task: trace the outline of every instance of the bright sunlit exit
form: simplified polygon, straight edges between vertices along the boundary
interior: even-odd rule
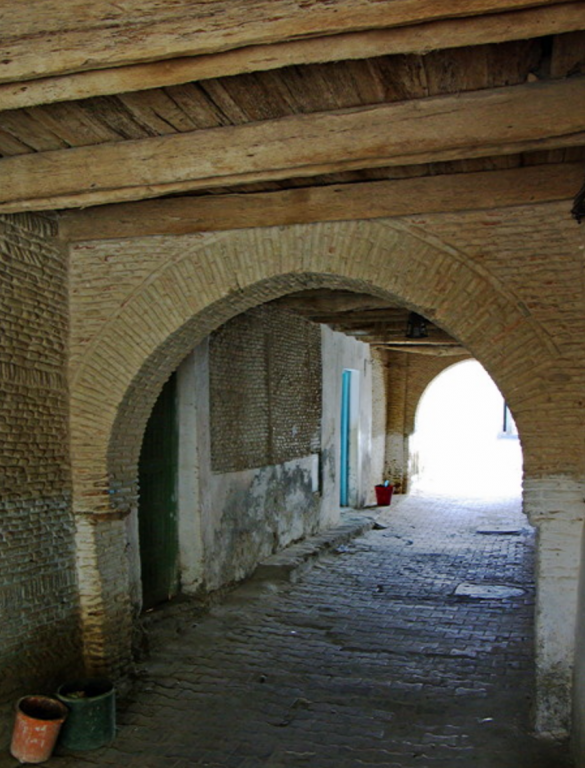
[[[521,493],[522,453],[515,424],[500,392],[483,367],[474,360],[453,365],[434,379],[424,393],[417,409],[415,431],[410,443],[412,490],[479,497],[515,496]]]

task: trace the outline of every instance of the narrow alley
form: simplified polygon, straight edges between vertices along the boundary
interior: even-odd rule
[[[412,495],[387,508],[373,531],[331,550],[296,582],[249,581],[205,615],[194,616],[185,602],[149,614],[149,653],[139,666],[136,685],[129,699],[121,703],[118,736],[111,746],[96,751],[53,757],[51,764],[71,768],[78,765],[183,768],[200,765],[216,768],[385,766],[389,768],[558,768],[569,765],[563,746],[535,740],[530,732],[530,713],[533,695],[533,533],[515,499],[485,500]]]

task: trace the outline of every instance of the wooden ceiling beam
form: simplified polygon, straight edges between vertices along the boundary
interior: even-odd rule
[[[334,323],[342,325],[347,328],[371,328],[377,325],[383,325],[388,328],[393,327],[404,329],[406,325],[406,319],[408,314],[408,310],[402,307],[397,308],[393,307],[375,309],[373,310],[360,310],[340,311],[330,310],[326,312],[314,310],[312,314],[308,315],[308,319],[321,323]]]
[[[293,116],[244,125],[10,157],[0,161],[0,212],[67,208],[149,198],[176,192],[365,168],[445,161],[585,144],[585,76],[564,80],[538,83],[314,114]]]
[[[556,35],[585,29],[585,9],[582,2],[565,2],[558,4],[475,17],[448,19],[395,28],[385,28],[247,47],[214,54],[178,58],[146,63],[106,68],[21,82],[0,84],[0,111],[34,106],[44,104],[172,86],[184,83],[259,71],[266,71],[290,66],[360,59],[397,54],[424,54],[434,50],[519,40],[546,35]]]
[[[374,348],[390,351],[443,357],[462,356],[471,356],[468,350],[463,346],[456,343],[452,344],[404,345],[377,343],[370,343]]]
[[[320,318],[308,318],[315,322],[328,325],[334,330],[341,331],[350,335],[365,337],[372,337],[387,340],[405,338],[406,320],[402,323],[392,323],[362,324],[348,323],[345,319],[331,320],[324,320]]]
[[[175,0],[172,4],[156,0],[126,0],[120,5],[107,0],[95,0],[90,4],[76,0],[2,0],[2,39],[0,43],[0,82],[28,80],[60,74],[187,56],[209,54],[255,45],[269,44],[289,40],[408,25],[443,19],[482,15],[559,4],[554,0],[469,0],[465,3],[455,0],[394,0],[383,2],[368,0],[337,0],[331,3],[320,0],[257,0],[245,3],[231,0]]]
[[[345,328],[342,323],[337,324],[327,323],[334,330],[342,332],[347,335],[354,336],[365,343],[378,344],[391,344],[402,347],[408,347],[412,346],[421,347],[443,345],[451,346],[460,344],[452,336],[438,328],[434,327],[431,329],[432,336],[425,337],[420,339],[413,339],[407,338],[405,334],[406,324],[401,328],[395,331],[387,332],[368,329],[364,332],[360,332],[356,329],[350,328]]]
[[[335,313],[376,309],[399,310],[399,305],[393,304],[385,297],[384,298],[369,294],[356,293],[345,290],[329,289],[308,289],[304,291],[296,292],[277,299],[273,302],[282,308],[289,309],[309,319],[318,312],[325,313]]]
[[[571,199],[582,184],[584,170],[582,163],[543,165],[506,170],[436,176],[297,189],[268,193],[180,198],[98,207],[85,210],[64,212],[60,218],[60,235],[67,241],[131,238],[152,235],[178,235],[199,232],[355,219],[370,219],[429,213],[493,208]]]

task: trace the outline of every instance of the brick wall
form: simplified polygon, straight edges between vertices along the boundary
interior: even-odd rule
[[[0,217],[0,276],[2,341],[0,345],[0,467],[0,554],[3,578],[0,587],[0,693],[4,698],[48,688],[75,672],[79,657],[78,616],[73,540],[68,445],[68,399],[66,377],[68,320],[67,315],[67,276],[66,255],[53,238],[56,229],[51,218],[23,215]]]
[[[70,494],[72,489],[79,522],[77,559],[87,653],[97,665],[125,660],[130,623],[124,514],[131,513],[135,502],[135,465],[147,414],[165,378],[196,343],[235,314],[294,290],[323,286],[375,291],[424,313],[462,341],[494,378],[512,408],[523,441],[527,487],[550,488],[536,520],[534,494],[525,496],[527,509],[547,535],[541,537],[541,562],[557,556],[555,525],[581,526],[583,514],[583,399],[585,347],[583,233],[569,217],[566,203],[499,211],[413,217],[402,221],[348,222],[81,245],[71,250],[71,413],[74,483],[69,480],[67,367],[67,272],[65,255],[56,244],[52,219],[25,215],[0,218],[0,279],[2,283],[3,340],[0,346],[1,410],[2,519],[0,543],[4,577],[0,588],[3,622],[0,634],[3,691],[12,694],[33,683],[46,684],[72,672],[77,662],[77,609]],[[574,623],[575,589],[561,616],[539,623],[539,679],[554,673],[561,682],[557,712],[567,705],[573,670],[572,629],[559,643],[552,639],[556,625]],[[576,585],[579,555],[569,553],[562,577],[544,566],[540,573],[538,616],[546,616],[556,591]],[[568,504],[559,489],[571,486],[575,500]],[[562,719],[552,711],[550,723]]]
[[[410,357],[406,352],[385,352],[387,369],[388,393],[384,474],[393,484],[396,493],[405,493],[408,488],[407,468],[408,464],[408,445],[405,418],[406,420],[408,368]]]
[[[245,313],[228,322],[210,337],[211,462],[213,472],[229,472],[276,464],[317,452],[320,446],[321,400],[321,337],[319,327],[289,312],[266,306]]]
[[[131,482],[140,433],[160,385],[169,371],[205,335],[238,312],[301,287],[324,285],[367,290],[369,285],[420,310],[462,340],[490,372],[513,409],[519,427],[527,437],[541,444],[541,430],[535,431],[534,409],[554,425],[558,424],[548,399],[548,387],[554,388],[570,437],[555,431],[557,469],[567,468],[558,451],[561,445],[577,446],[570,419],[576,404],[578,376],[565,370],[567,362],[549,329],[542,325],[550,316],[548,310],[542,317],[536,301],[530,307],[515,294],[523,292],[522,271],[530,268],[528,261],[519,267],[520,280],[509,289],[496,267],[487,271],[480,254],[472,257],[419,228],[394,222],[349,222],[306,226],[86,244],[78,246],[72,251],[72,360],[74,411],[74,438],[87,473],[91,462],[91,485],[102,483],[105,495],[108,468],[85,436],[96,431],[109,440],[114,418],[117,436],[110,443],[111,457],[120,456],[112,470],[123,488]],[[565,253],[570,254],[572,272],[577,248],[574,232],[555,240],[566,244],[556,258],[559,275]],[[487,228],[475,225],[505,250],[505,229]],[[526,466],[534,472],[543,471],[547,459],[528,452]],[[541,222],[535,234],[547,238]]]
[[[583,446],[584,327],[583,298],[583,234],[569,216],[566,202],[500,211],[417,217],[402,220],[354,221],[82,244],[72,249],[72,347],[71,351],[73,476],[76,509],[88,512],[131,514],[135,503],[137,454],[148,413],[164,380],[187,353],[209,333],[235,315],[289,292],[317,286],[376,292],[423,314],[460,340],[491,374],[511,408],[522,438],[525,478],[546,481],[550,476],[582,483],[585,461]],[[102,581],[99,611],[83,598],[88,615],[99,616],[102,626],[117,624],[123,606],[124,579],[107,577],[123,570],[126,542],[104,535],[97,544]],[[541,673],[556,671],[570,688],[574,647],[563,647],[566,662],[560,669],[547,669],[546,652],[540,649]],[[546,503],[550,522],[570,513],[561,497]],[[539,602],[546,603],[551,593],[540,589]],[[88,641],[102,630],[89,626]],[[576,581],[578,564],[572,563],[571,578]],[[119,642],[120,656],[124,653],[125,636]],[[544,645],[551,640],[539,629]]]
[[[568,474],[585,470],[582,429],[578,427],[583,407],[585,315],[583,311],[585,287],[583,262],[585,243],[583,231],[570,216],[570,203],[560,202],[541,206],[522,206],[501,210],[408,217],[407,222],[425,232],[426,237],[435,237],[475,264],[493,281],[497,279],[528,321],[537,322],[541,329],[540,340],[529,354],[520,336],[514,344],[506,344],[513,331],[513,323],[504,322],[501,328],[485,326],[486,339],[490,339],[493,349],[491,355],[485,357],[481,349],[470,348],[496,382],[512,408],[524,445],[534,441],[534,450],[525,451],[525,469],[532,475],[555,473]],[[479,324],[485,307],[471,306],[465,309],[460,306],[461,320],[458,332]],[[547,372],[539,372],[540,360],[548,355],[556,357],[556,365]],[[505,374],[497,358],[506,368]]]

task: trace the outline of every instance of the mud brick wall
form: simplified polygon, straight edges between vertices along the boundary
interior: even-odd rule
[[[3,701],[33,691],[54,690],[52,686],[77,670],[79,649],[77,594],[75,577],[68,447],[68,411],[66,369],[68,323],[67,314],[67,256],[54,239],[54,222],[46,216],[0,216],[0,304],[2,335],[0,346],[0,490],[0,561],[2,565],[0,597],[0,695]]]
[[[259,307],[233,319],[212,335],[210,345],[211,460],[213,472],[231,472],[278,464],[317,452],[320,446],[321,404],[321,335],[319,326],[283,310],[267,306]]]

